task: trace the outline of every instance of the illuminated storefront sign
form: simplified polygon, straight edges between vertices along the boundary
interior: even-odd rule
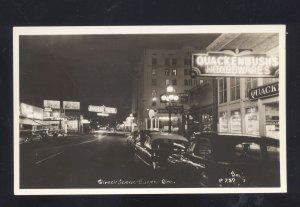
[[[205,54],[200,53],[192,55],[192,72],[197,76],[219,76],[242,77],[278,77],[279,69],[279,61],[278,57],[268,56],[264,54],[251,54],[251,51],[248,50],[240,52],[237,50],[234,52],[230,50],[219,52],[209,52]]]
[[[34,119],[37,119],[42,120],[43,118],[43,109],[38,107],[23,103],[20,103],[20,116],[23,117]]]
[[[97,106],[89,105],[88,110],[88,111],[92,112],[105,113],[111,114],[115,114],[117,113],[117,109],[115,108],[108,107],[102,106]]]
[[[264,98],[276,95],[280,94],[279,93],[279,83],[277,82],[275,83],[273,83],[259,87],[252,89],[249,92],[249,96],[250,100],[258,99],[260,98]]]
[[[79,110],[80,110],[80,102],[65,101],[63,101],[63,109]]]
[[[60,109],[60,101],[52,100],[44,100],[44,108],[49,108]]]

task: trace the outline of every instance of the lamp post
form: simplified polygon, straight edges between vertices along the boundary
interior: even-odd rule
[[[171,133],[171,127],[172,123],[171,118],[171,108],[172,104],[176,103],[179,99],[179,96],[173,92],[175,92],[175,91],[173,87],[174,86],[168,86],[167,89],[167,93],[162,95],[161,96],[161,102],[162,102],[166,103],[168,107],[169,119],[168,132]]]

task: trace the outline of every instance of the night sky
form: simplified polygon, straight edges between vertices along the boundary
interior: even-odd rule
[[[123,120],[131,111],[131,89],[133,69],[138,67],[142,53],[144,48],[161,49],[177,49],[186,46],[192,46],[200,49],[204,49],[221,34],[194,34],[172,35],[166,35],[66,35],[20,36],[20,101],[30,104],[42,107],[44,99],[52,100],[71,101],[80,101],[83,112],[87,111],[88,105],[102,105],[118,108],[118,120]]]

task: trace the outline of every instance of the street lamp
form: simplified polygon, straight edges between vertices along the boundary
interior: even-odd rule
[[[161,94],[160,100],[161,98],[161,102],[163,102],[167,104],[168,106],[169,117],[169,121],[168,132],[171,133],[171,124],[172,126],[171,117],[171,105],[175,103],[179,100],[179,96],[173,92],[175,92],[175,91],[173,87],[174,86],[168,86],[166,92],[167,90],[167,93],[162,95]]]
[[[167,87],[167,92],[170,93],[174,92],[174,87],[170,85]]]

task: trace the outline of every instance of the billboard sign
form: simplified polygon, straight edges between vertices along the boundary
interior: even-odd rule
[[[254,54],[249,50],[241,50],[236,49],[235,51],[231,50],[227,50],[215,52],[202,53],[192,54],[192,76],[217,76],[240,77],[279,77],[279,58],[275,56],[268,56],[265,54]]]
[[[103,113],[112,114],[116,114],[117,112],[117,108],[114,108],[102,106],[97,106],[89,105],[88,110],[88,111],[92,112]]]
[[[44,108],[47,108],[60,109],[60,101],[52,100],[44,100]]]
[[[80,102],[67,101],[63,101],[63,109],[79,110],[80,110]]]

